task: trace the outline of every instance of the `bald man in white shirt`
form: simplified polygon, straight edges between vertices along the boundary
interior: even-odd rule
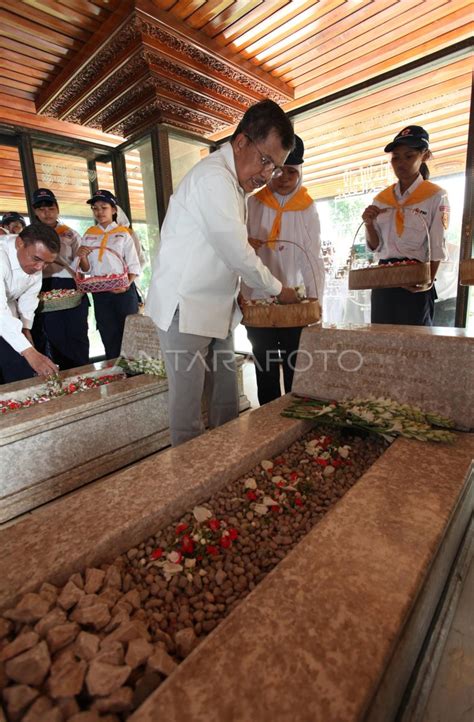
[[[7,383],[31,377],[36,374],[47,376],[57,373],[58,367],[47,357],[40,353],[34,348],[30,330],[32,326],[42,280],[42,272],[46,265],[55,261],[60,249],[60,241],[56,231],[39,222],[26,227],[18,236],[9,236],[0,245],[0,383]]]

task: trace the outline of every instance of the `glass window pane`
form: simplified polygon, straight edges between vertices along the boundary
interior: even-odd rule
[[[125,154],[126,168],[131,210],[133,222],[133,230],[138,237],[140,242],[145,262],[143,266],[141,275],[137,282],[144,299],[148,291],[151,275],[151,267],[150,260],[153,256],[154,250],[159,242],[159,230],[158,213],[151,140],[147,138]]]
[[[112,167],[111,161],[107,163],[96,161],[96,175],[98,187],[100,189],[105,189],[110,191],[115,194],[115,190]],[[90,179],[93,180],[93,177]]]
[[[61,220],[82,235],[95,222],[90,207],[86,202],[90,197],[89,174],[86,158],[80,155],[67,154],[44,149],[38,147],[33,149],[35,164],[39,187],[45,187],[51,189],[57,197]],[[93,303],[89,309],[89,326],[90,354],[91,358],[104,355],[104,348],[99,334],[96,328]]]
[[[186,139],[170,135],[169,143],[173,189],[176,189],[185,174],[200,160],[209,154],[209,145],[201,143],[192,139]]]
[[[86,202],[90,196],[90,190],[87,163],[86,159],[79,155],[66,154],[37,147],[33,149],[34,159],[39,187],[45,187],[51,189],[57,197],[62,219],[78,232],[83,233],[91,224],[91,215],[90,208]]]
[[[396,180],[391,170],[389,154],[384,154],[383,147],[405,126],[411,124],[421,125],[429,131],[433,158],[428,162],[432,180],[447,190],[452,208],[448,240],[450,256],[449,262],[441,264],[437,279],[439,299],[436,305],[435,323],[453,325],[456,296],[470,101],[472,54],[461,58],[441,60],[435,69],[420,69],[373,88],[316,109],[295,119],[295,130],[305,141],[304,184],[317,201],[321,221],[323,246],[327,261],[328,278],[324,307],[324,320],[331,323],[348,322],[356,323],[370,320],[370,291],[348,292],[347,285],[348,258],[353,239],[361,220],[361,213],[378,191]],[[355,242],[364,243],[364,236],[362,228]]]
[[[27,206],[18,149],[15,147],[0,145],[0,216],[9,211],[14,211],[23,215],[28,222]]]

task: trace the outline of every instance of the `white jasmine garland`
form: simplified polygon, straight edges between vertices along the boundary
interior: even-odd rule
[[[453,428],[453,421],[434,413],[424,411],[418,407],[407,404],[401,404],[390,399],[372,398],[361,399],[357,398],[329,404],[325,401],[314,399],[299,399],[283,411],[281,415],[296,418],[308,419],[341,427],[349,427],[372,432],[381,435],[388,441],[392,441],[398,435],[425,441],[451,442],[455,440],[455,435],[446,429]],[[309,453],[313,455],[313,447],[309,446]]]

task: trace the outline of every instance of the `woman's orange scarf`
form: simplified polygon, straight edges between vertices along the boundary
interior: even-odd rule
[[[395,195],[395,190],[396,184],[390,186],[379,193],[373,200],[389,205],[397,209],[395,218],[396,222],[396,229],[398,236],[402,235],[404,228],[404,207],[415,205],[426,200],[434,195],[442,189],[438,186],[425,179],[405,200],[400,202]]]
[[[129,233],[129,228],[122,226],[118,226],[106,232],[97,225],[91,227],[87,230],[85,235],[92,235],[103,236],[100,243],[100,247],[98,257],[99,262],[101,262],[105,251],[109,236],[116,233],[120,232],[124,232]]]
[[[273,224],[268,237],[268,241],[267,245],[273,250],[276,245],[276,240],[280,237],[282,215],[284,212],[305,210],[313,204],[313,200],[307,191],[303,186],[289,199],[285,205],[281,206],[269,188],[266,186],[254,196],[260,203],[275,210],[276,214]]]

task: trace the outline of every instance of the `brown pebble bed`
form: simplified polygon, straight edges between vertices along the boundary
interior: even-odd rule
[[[277,456],[250,470],[246,475],[227,485],[201,506],[210,518],[198,524],[192,510],[112,562],[71,576],[62,589],[45,582],[37,592],[25,594],[14,608],[4,611],[0,619],[0,686],[3,714],[7,722],[99,722],[121,722],[127,719],[208,633],[214,629],[323,516],[385,450],[387,443],[375,437],[354,436],[317,427]],[[166,575],[165,563],[171,552],[182,570]],[[315,457],[307,443],[325,436],[325,444]],[[337,449],[346,447],[339,456]]]

